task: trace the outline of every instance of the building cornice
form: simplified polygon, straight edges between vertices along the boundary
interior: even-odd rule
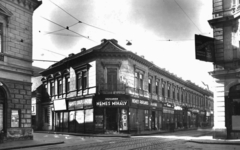
[[[42,1],[34,0],[7,0],[7,1],[17,5],[27,10],[32,12],[39,7],[42,3]]]

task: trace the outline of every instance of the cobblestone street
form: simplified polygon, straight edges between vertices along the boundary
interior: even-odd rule
[[[55,145],[49,146],[37,147],[25,149],[26,150],[34,149],[35,150],[66,150],[64,149],[71,150],[227,150],[233,150],[240,149],[240,145],[231,145],[209,144],[200,144],[191,142],[192,139],[196,140],[207,139],[211,137],[209,132],[189,131],[182,131],[180,132],[176,132],[163,134],[159,135],[143,136],[127,138],[109,138],[104,140],[104,138],[99,138],[98,140],[95,138],[90,138],[84,142],[77,142],[76,138],[62,144]],[[78,138],[80,137],[75,137]]]

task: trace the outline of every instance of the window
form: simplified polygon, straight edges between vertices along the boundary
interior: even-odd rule
[[[87,71],[85,70],[81,71],[80,70],[77,74],[77,89],[80,90],[85,90],[87,87]]]
[[[170,98],[170,85],[168,85],[168,98]]]
[[[152,79],[148,79],[148,90],[151,95],[152,92]]]
[[[162,96],[165,97],[165,85],[166,84],[162,83]]]
[[[47,94],[48,92],[48,86],[46,81],[44,84],[44,89]]]
[[[177,91],[177,100],[179,101],[180,100],[179,97],[179,89],[177,89],[176,93]]]
[[[142,91],[143,87],[143,74],[142,74],[139,72],[135,72],[135,88],[137,89],[141,89]]]
[[[156,81],[156,94],[159,95],[159,83],[160,82]]]
[[[51,96],[55,96],[55,86],[54,81],[53,79],[50,83],[50,94]]]
[[[70,89],[70,79],[68,75],[65,79],[65,93],[68,93]]]
[[[173,87],[173,99],[175,99],[175,87]]]
[[[49,118],[50,114],[49,109],[50,108],[46,107],[44,109],[44,119],[45,123],[49,123],[49,122],[50,116]]]
[[[0,53],[3,53],[3,44],[2,46],[3,40],[3,26],[4,25],[0,24]]]
[[[63,88],[62,79],[60,77],[58,80],[58,95],[61,95],[63,92]]]
[[[183,89],[181,92],[181,102],[183,102]]]
[[[145,126],[148,127],[148,110],[144,110],[145,116]]]
[[[11,113],[11,127],[20,127],[20,111],[18,110],[12,110]]]

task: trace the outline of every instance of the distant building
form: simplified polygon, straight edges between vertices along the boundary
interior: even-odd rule
[[[147,130],[155,130],[168,129],[170,124],[176,128],[195,128],[201,126],[211,126],[213,113],[213,92],[202,88],[189,81],[185,81],[163,69],[162,69],[140,56],[128,51],[119,45],[116,40],[107,40],[103,39],[101,44],[87,50],[83,49],[77,54],[71,54],[66,58],[54,64],[42,72],[41,71],[43,86],[37,90],[39,96],[36,100],[40,102],[37,106],[37,110],[42,113],[38,116],[37,130],[49,130],[65,132],[90,133],[94,133],[125,132],[129,133]]]
[[[15,140],[32,139],[33,137],[31,125],[31,87],[32,65],[32,17],[34,10],[40,6],[41,2],[34,0],[5,0],[0,2],[0,61],[0,143],[3,142]]]
[[[36,92],[40,87],[41,89],[42,83],[42,76],[39,74],[45,69],[33,66],[32,69],[33,67],[33,75],[31,79],[32,84],[31,99],[31,111],[32,109],[31,114],[31,122],[33,130],[35,130],[36,124],[37,106],[36,108],[37,103],[36,98],[37,100],[37,92]]]

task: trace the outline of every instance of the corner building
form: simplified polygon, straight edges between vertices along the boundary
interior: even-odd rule
[[[214,128],[215,132],[214,137],[217,138],[228,138],[232,139],[240,138],[240,100],[240,82],[239,78],[240,70],[239,71],[240,63],[239,41],[240,35],[240,28],[239,24],[240,18],[240,0],[213,0],[213,19],[209,20],[209,24],[210,24],[213,30],[215,42],[214,41],[215,49],[215,57],[214,70],[210,73],[215,79],[214,102],[214,109],[215,113],[214,122]]]
[[[119,45],[115,39],[109,40],[104,39],[101,44],[87,50],[83,48],[79,54],[71,54],[66,58],[54,64],[47,69],[41,72],[43,85],[37,91],[37,108],[36,123],[38,130],[49,130],[65,132],[92,133],[112,133],[116,132],[129,133],[154,130],[167,130],[170,124],[176,128],[195,128],[201,126],[212,126],[213,107],[212,92],[201,88],[189,81],[185,81],[163,69],[162,69],[145,59],[125,49]]]
[[[2,0],[0,3],[0,143],[4,142],[27,139],[33,139],[31,124],[31,87],[32,65],[32,17],[34,10],[40,6],[41,2],[34,0]]]

